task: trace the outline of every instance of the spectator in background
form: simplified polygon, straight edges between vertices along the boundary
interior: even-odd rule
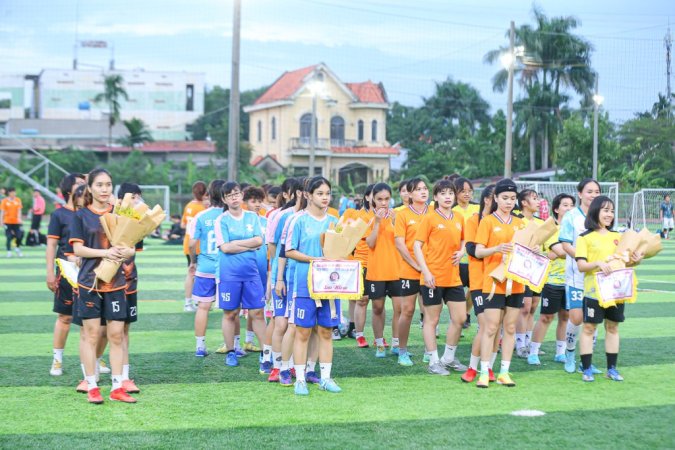
[[[171,216],[172,225],[169,231],[162,236],[163,240],[167,241],[166,244],[173,245],[181,245],[183,241],[185,234],[185,230],[181,226],[181,216],[176,214]]]
[[[547,200],[544,196],[542,192],[540,192],[538,196],[540,201],[539,206],[539,218],[543,220],[549,219],[550,215],[550,211],[549,204]]]
[[[0,187],[0,201],[2,201],[7,195],[6,189],[4,187]]]
[[[20,250],[23,232],[22,229],[22,204],[21,199],[16,196],[16,190],[12,187],[7,187],[7,197],[0,202],[0,221],[5,225],[7,256],[9,259],[12,255],[11,250],[12,239],[16,241],[16,253],[19,257],[23,256]]]
[[[181,229],[186,230],[189,224],[198,213],[206,209],[209,204],[209,198],[207,192],[207,185],[202,181],[197,181],[192,186],[193,199],[185,206],[181,222]],[[194,273],[188,270],[186,277],[184,286],[185,290],[185,299],[184,312],[195,312],[197,308],[193,303],[192,298],[192,293],[194,281]],[[190,236],[186,233],[184,235],[183,248],[187,261],[188,269],[191,262],[189,247]],[[197,246],[197,254],[199,254],[199,246]]]
[[[30,232],[37,235],[39,233],[42,217],[44,215],[46,207],[46,203],[38,189],[34,189],[33,194],[33,200],[31,212],[32,212],[32,219],[31,223]]]
[[[339,200],[339,214],[341,217],[348,208],[349,201],[345,194],[342,194]]]
[[[57,187],[55,193],[56,191],[56,196],[60,199],[65,203],[65,198],[60,187]],[[57,201],[53,203],[56,210],[62,207],[62,203],[61,203]]]
[[[664,239],[669,239],[669,235],[674,227],[673,204],[671,200],[670,194],[665,194],[664,199],[660,206],[660,218],[663,224],[663,228],[662,235]]]

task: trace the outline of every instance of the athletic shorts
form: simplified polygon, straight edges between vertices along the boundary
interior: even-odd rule
[[[484,293],[480,290],[474,290],[470,292],[473,305],[475,315],[477,316],[483,312],[485,307],[484,304]]]
[[[60,314],[71,316],[73,315],[73,309],[74,299],[72,286],[66,281],[64,277],[60,276],[57,279],[57,288],[54,297],[53,312]]]
[[[420,291],[420,279],[400,279],[401,289],[401,296],[406,296],[417,295]]]
[[[304,328],[311,328],[317,325],[326,328],[332,328],[340,324],[340,317],[339,312],[341,307],[339,300],[335,300],[336,315],[335,319],[331,317],[329,300],[321,300],[321,306],[317,308],[315,300],[308,297],[296,297],[294,307],[295,325]]]
[[[138,318],[137,297],[137,292],[133,292],[135,293],[126,294],[127,306],[128,311],[127,312],[127,319],[124,321],[127,323],[132,323],[136,322]]]
[[[276,292],[273,289],[272,293],[273,311],[273,317],[287,317],[287,304],[288,306],[287,296],[285,295],[281,297],[277,296]]]
[[[106,292],[90,291],[85,288],[79,288],[79,297],[77,303],[77,313],[80,319],[84,320],[95,318],[101,318],[107,320],[112,320],[123,321],[127,319],[128,308],[126,296],[123,289],[110,292]]]
[[[216,297],[216,278],[208,278],[195,275],[194,282],[192,294],[192,300],[198,302],[214,302]]]
[[[584,297],[583,302],[584,305],[583,310],[583,322],[586,323],[600,324],[605,319],[619,323],[624,322],[625,318],[624,314],[625,304],[622,303],[612,307],[606,308],[601,307],[598,300],[586,297]]]
[[[561,310],[566,308],[565,295],[565,287],[549,284],[545,284],[541,294],[541,299],[540,314],[556,314]]]
[[[663,229],[668,230],[672,230],[674,227],[674,219],[672,218],[664,218],[663,221]]]
[[[576,288],[565,284],[566,308],[564,308],[568,310],[577,309],[583,309],[583,303],[584,293],[583,289]]]
[[[447,287],[441,287],[437,286],[433,289],[423,285],[420,288],[420,292],[422,296],[424,306],[430,306],[441,305],[448,302],[466,302],[463,286]]]
[[[525,288],[524,298],[525,297],[539,297],[541,296],[541,292],[537,292],[533,291],[530,287],[526,285]]]
[[[460,277],[463,287],[469,287],[469,264],[467,263],[460,263],[459,266]]]
[[[365,285],[369,299],[372,300],[382,299],[387,296],[392,297],[398,297],[402,296],[401,289],[401,280],[381,281],[373,281],[367,280]]]
[[[513,294],[507,297],[503,294],[494,294],[492,299],[488,300],[489,293],[483,292],[484,304],[484,309],[505,309],[506,307],[517,308],[521,308],[524,303],[524,294]]]
[[[240,308],[253,310],[264,308],[265,304],[264,295],[264,290],[261,283],[260,278],[256,277],[255,279],[247,281],[219,281],[217,288],[219,308],[229,312]]]

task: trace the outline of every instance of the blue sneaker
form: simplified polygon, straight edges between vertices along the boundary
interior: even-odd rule
[[[246,351],[240,348],[241,349],[236,349],[234,353],[235,353],[236,357],[239,358],[247,356],[248,354]]]
[[[236,354],[233,352],[228,352],[226,356],[225,363],[226,365],[231,367],[235,367],[239,366],[239,363]]]
[[[538,355],[534,354],[530,354],[527,358],[527,361],[529,365],[534,365],[538,366],[542,364],[541,363]]]
[[[574,350],[572,351],[567,350],[565,356],[565,363],[564,368],[567,373],[575,373],[576,369],[575,352]]]
[[[295,395],[300,395],[305,396],[309,395],[307,384],[305,381],[296,381],[294,387],[294,388]]]
[[[593,372],[591,368],[588,369],[583,371],[582,380],[582,381],[587,382],[592,382],[594,381],[594,377]]]
[[[601,370],[597,369],[597,367],[592,364],[590,367],[594,375],[603,373]],[[578,371],[579,373],[583,373],[583,369],[581,365],[582,364],[579,364]]]
[[[607,378],[614,381],[623,381],[624,379],[620,374],[616,368],[612,367],[607,370],[606,377]]]
[[[554,362],[559,363],[564,363],[566,362],[566,358],[565,354],[561,354],[559,355],[555,355],[554,360]]]
[[[400,351],[399,347],[392,347],[390,350],[390,354],[394,356],[398,356],[400,355]]]
[[[206,348],[197,348],[195,355],[197,357],[204,357],[208,356],[208,350],[207,352]]]
[[[322,379],[320,382],[319,388],[324,391],[332,393],[338,393],[342,391],[342,390],[336,383],[333,379]]]
[[[306,373],[306,382],[312,384],[320,384],[321,379],[318,377],[315,371],[311,371]]]
[[[403,353],[399,354],[398,359],[398,363],[399,365],[408,367],[413,365],[413,363],[408,352]]]
[[[429,363],[430,361],[430,353],[426,352],[425,351],[423,358],[423,362],[425,363]]]
[[[273,364],[272,366],[272,362],[268,361],[267,361],[260,363],[260,370],[259,368],[260,374],[269,374],[271,371]]]
[[[379,358],[383,358],[386,357],[386,350],[384,346],[378,346],[376,352],[375,357]]]
[[[283,386],[288,387],[293,385],[292,377],[291,374],[290,370],[285,370],[280,372],[279,377],[279,382],[281,386]]]

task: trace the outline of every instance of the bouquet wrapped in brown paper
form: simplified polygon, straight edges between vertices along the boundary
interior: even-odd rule
[[[635,252],[643,255],[643,259],[647,259],[653,257],[662,250],[661,238],[660,235],[651,233],[648,229],[644,228],[638,233],[631,229],[625,231],[622,236],[613,255],[608,258],[608,263],[613,271],[624,269],[630,261],[630,255]]]
[[[368,228],[368,224],[358,217],[356,220],[349,219],[344,223],[340,220],[336,227],[329,229],[322,237],[322,244],[323,254],[325,258],[339,260],[348,258],[352,253]]]
[[[154,231],[166,218],[166,214],[158,204],[151,209],[143,203],[132,207],[131,200],[131,194],[126,194],[121,203],[115,207],[113,213],[106,213],[100,217],[100,222],[109,241],[112,246],[132,248],[139,242]],[[106,283],[111,281],[122,263],[104,258],[95,270],[96,277]]]

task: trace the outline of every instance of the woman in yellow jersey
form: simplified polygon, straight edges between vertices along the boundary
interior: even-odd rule
[[[541,292],[533,292],[527,285],[525,288],[524,303],[521,309],[516,326],[516,355],[522,358],[527,358],[529,353],[529,345],[534,325],[534,315],[540,299]],[[537,192],[531,189],[525,189],[518,193],[518,206],[520,210],[520,215],[526,226],[532,221],[539,225],[544,222],[533,214],[538,213],[540,203]],[[539,248],[536,250],[540,251],[543,249]]]
[[[429,189],[422,178],[413,178],[408,182],[406,189],[409,194],[408,206],[397,212],[397,219],[395,223],[395,245],[402,259],[400,267],[401,300],[398,306],[400,313],[398,319],[398,338],[392,338],[392,354],[398,355],[398,364],[409,367],[413,364],[407,351],[407,346],[411,323],[414,315],[416,299],[420,290],[420,273],[421,269],[413,253],[413,246],[418,228],[428,210],[427,202],[429,195]],[[397,320],[396,306],[393,320]]]
[[[407,188],[408,182],[411,180],[403,180],[399,183],[398,190],[401,203],[395,207],[394,206],[394,211],[398,212],[399,211],[405,209],[409,203],[410,194]]]
[[[501,324],[503,329],[501,365],[497,383],[511,387],[515,385],[509,374],[509,370],[514,347],[514,336],[517,317],[523,302],[524,285],[508,280],[497,282],[489,275],[502,264],[506,255],[513,250],[512,238],[516,230],[524,227],[522,220],[511,214],[517,200],[517,187],[511,179],[502,179],[496,184],[494,197],[490,215],[481,220],[475,239],[476,247],[475,256],[484,260],[483,286],[485,325],[482,329],[481,344],[481,369],[477,387],[487,388],[489,384],[489,376],[490,360],[493,349],[493,342]],[[488,299],[492,293],[492,298]]]
[[[554,235],[544,244],[544,250],[551,261],[549,275],[542,291],[540,315],[538,320],[534,327],[531,341],[529,346],[528,365],[540,365],[539,349],[549,327],[555,315],[558,314],[558,325],[556,331],[556,352],[554,362],[565,363],[565,334],[568,317],[565,302],[565,262],[566,254],[559,239],[559,228]],[[554,219],[558,227],[565,213],[575,207],[575,198],[568,194],[559,194],[553,200],[552,206]]]
[[[350,316],[350,321],[348,333],[348,337],[356,339],[357,346],[361,348],[367,348],[368,344],[363,334],[365,324],[368,301],[368,293],[364,290],[364,294],[360,301],[350,302],[349,310]],[[356,211],[356,216],[368,224],[373,220],[373,216],[371,205],[373,183],[367,186],[363,197],[362,208]],[[365,235],[357,244],[353,255],[355,260],[360,261],[363,269],[363,284],[365,290],[367,275],[368,258],[369,248],[365,241]]]
[[[586,231],[581,234],[577,240],[576,247],[576,260],[580,272],[584,273],[583,326],[580,342],[580,350],[583,373],[582,377],[583,381],[590,382],[594,381],[594,373],[592,368],[593,338],[598,324],[605,322],[605,347],[607,363],[607,378],[616,381],[624,381],[617,369],[617,363],[619,348],[619,324],[625,320],[623,303],[607,308],[602,308],[598,302],[594,279],[596,272],[601,271],[605,274],[609,274],[612,270],[607,262],[608,257],[614,254],[620,238],[620,234],[612,230],[614,225],[615,211],[615,206],[612,200],[605,196],[598,196],[591,202],[585,221]],[[630,255],[630,261],[628,265],[635,265],[642,259],[642,255],[634,252]]]
[[[463,288],[459,272],[459,263],[464,253],[464,220],[461,215],[452,213],[452,209],[456,196],[456,189],[453,183],[448,180],[441,180],[434,185],[433,192],[436,210],[424,216],[415,236],[414,253],[422,273],[420,281],[424,284],[420,288],[426,313],[424,325],[424,342],[430,357],[428,372],[437,375],[449,375],[449,369],[464,372],[467,368],[456,359],[456,351],[463,324],[466,319],[466,306]],[[440,360],[438,355],[435,330],[444,304],[447,304],[451,319],[447,332],[445,351]]]

